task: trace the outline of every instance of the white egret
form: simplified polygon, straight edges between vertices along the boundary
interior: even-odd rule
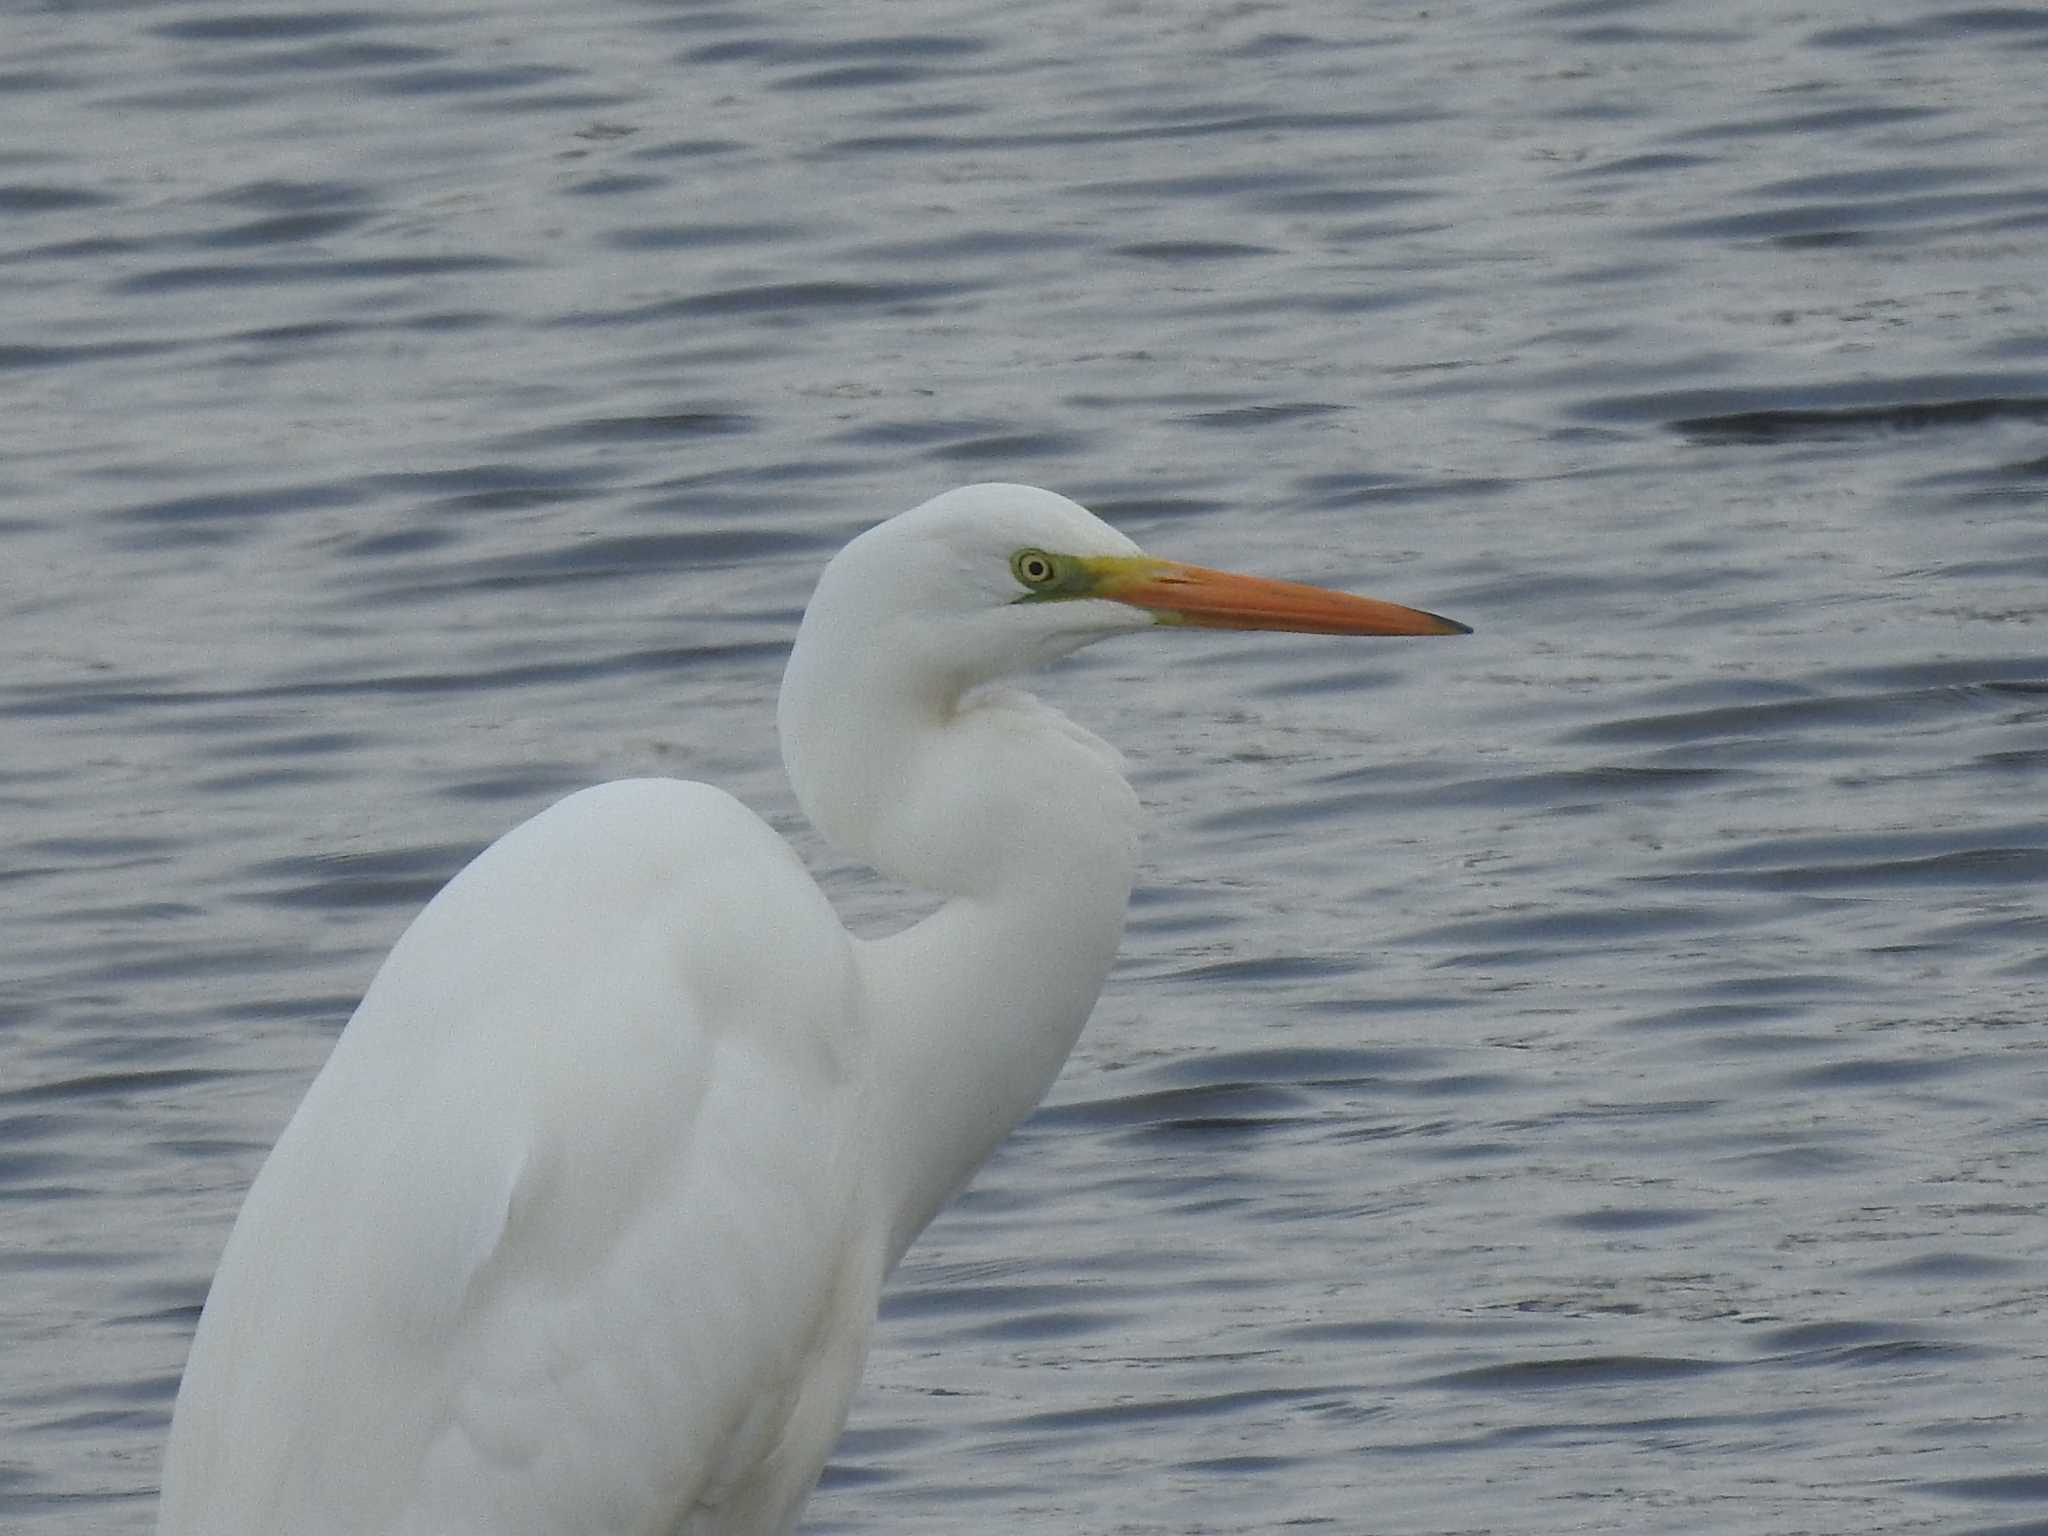
[[[916,1235],[1050,1086],[1094,1004],[1119,941],[1134,871],[1136,802],[1111,747],[1002,680],[1107,637],[1157,624],[1370,635],[1465,633],[1458,623],[1389,603],[1156,560],[1072,501],[1028,486],[978,485],[946,493],[859,536],[829,564],[804,617],[779,697],[781,743],[796,797],[820,832],[881,871],[946,898],[937,912],[890,938],[853,939],[786,842],[723,791],[695,782],[628,780],[577,792],[505,835],[453,879],[402,935],[254,1183],[229,1239],[193,1342],[164,1462],[159,1536],[753,1536],[790,1531],[843,1423],[884,1278]]]

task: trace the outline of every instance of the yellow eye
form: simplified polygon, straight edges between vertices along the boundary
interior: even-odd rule
[[[1058,566],[1053,556],[1036,549],[1023,549],[1012,555],[1010,564],[1013,575],[1021,584],[1034,590],[1048,587],[1058,580],[1059,573]]]

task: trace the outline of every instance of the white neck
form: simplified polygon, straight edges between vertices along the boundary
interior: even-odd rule
[[[954,894],[936,913],[902,933],[858,946],[875,1046],[872,1121],[893,1213],[889,1257],[893,1261],[1051,1087],[1096,1002],[1120,942],[1136,861],[1137,804],[1105,747],[1030,699],[1012,695],[955,718],[936,757],[980,761],[980,804],[951,804],[945,814],[987,823],[1018,817],[1027,834],[982,850],[973,889]]]
[[[1026,695],[980,687],[913,660],[881,634],[858,646],[825,644],[808,616],[785,680],[780,713],[785,756],[799,800],[821,832],[886,873],[949,898],[936,913],[900,934],[857,945],[874,1066],[868,1109],[880,1196],[890,1215],[890,1264],[1050,1086],[1076,1041],[1115,956],[1135,870],[1137,805],[1112,748]]]

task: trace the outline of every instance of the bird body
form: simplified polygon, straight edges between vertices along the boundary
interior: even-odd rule
[[[1215,575],[1156,561],[1070,501],[1027,487],[959,490],[869,530],[828,566],[793,650],[778,717],[792,783],[811,821],[848,852],[945,899],[934,913],[885,939],[853,939],[788,844],[733,798],[705,784],[635,779],[575,793],[504,836],[451,881],[400,938],[254,1184],[231,1236],[195,1337],[167,1451],[159,1536],[758,1536],[789,1531],[843,1424],[883,1280],[909,1243],[1055,1079],[1113,962],[1135,868],[1137,806],[1112,748],[1002,680],[1107,635],[1170,620],[1302,628],[1300,589],[1248,583],[1222,598],[1182,590]],[[1348,632],[1455,633],[1431,615],[1322,594],[1346,605],[1312,620]]]
[[[872,1040],[862,1026],[852,944],[788,845],[733,799],[703,784],[629,780],[575,794],[500,839],[429,904],[394,950],[253,1187],[219,1270],[186,1378],[217,1390],[181,1405],[163,1510],[164,1532],[521,1536],[577,1530],[649,1533],[770,1530],[809,1488],[815,1466],[760,1480],[787,1436],[831,1443],[861,1364],[859,1319],[871,1318],[885,1260],[857,1147]]]

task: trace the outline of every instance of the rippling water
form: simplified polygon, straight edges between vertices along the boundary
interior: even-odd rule
[[[1046,690],[1127,748],[1154,822],[1123,963],[1063,1083],[898,1273],[851,1427],[810,1513],[813,1531],[2042,1531],[2048,1244],[2048,813],[2048,321],[2048,15],[2037,8],[1260,5],[249,9],[170,1],[15,12],[0,21],[0,390],[5,390],[0,987],[0,1525],[37,1536],[150,1529],[160,1447],[188,1335],[240,1195],[382,954],[412,913],[475,849],[567,788],[633,772],[716,779],[788,829],[865,932],[914,902],[839,861],[799,824],[774,759],[771,696],[816,568],[855,529],[954,482],[1007,477],[1067,490],[1163,553],[1358,587],[1472,621],[1456,645],[1168,635],[1090,654]]]

